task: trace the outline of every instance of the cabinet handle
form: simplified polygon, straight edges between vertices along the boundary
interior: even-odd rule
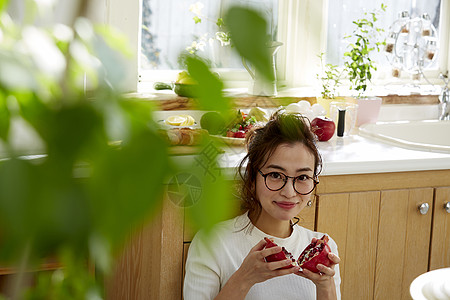
[[[425,203],[421,204],[418,208],[420,213],[423,215],[427,214],[427,213],[429,209],[429,205],[428,203]]]
[[[450,213],[450,201],[444,204],[444,208],[448,214],[449,213]]]

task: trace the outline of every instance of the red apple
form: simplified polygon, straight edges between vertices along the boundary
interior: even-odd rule
[[[326,117],[322,116],[321,116],[314,118],[311,123],[311,129],[313,133],[317,136],[319,141],[328,141],[333,136],[336,127],[334,121]]]

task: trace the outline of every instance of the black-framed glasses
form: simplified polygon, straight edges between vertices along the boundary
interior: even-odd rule
[[[301,195],[307,195],[311,193],[319,182],[313,178],[305,174],[294,177],[286,175],[280,172],[270,172],[265,174],[260,170],[257,171],[264,177],[265,184],[268,189],[272,191],[278,191],[282,189],[286,184],[289,178],[293,178],[293,187],[296,192]]]

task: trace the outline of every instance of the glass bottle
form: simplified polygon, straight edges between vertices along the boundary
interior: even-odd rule
[[[391,32],[386,40],[385,51],[385,52],[389,53],[393,53],[394,52],[394,48],[397,35],[395,32]]]
[[[437,49],[437,44],[436,40],[428,40],[427,43],[426,49],[425,58],[429,60],[433,60],[434,57]]]
[[[422,16],[422,36],[431,36],[432,34],[430,16],[426,13],[425,12]]]
[[[409,12],[407,11],[402,11],[400,14],[399,18],[401,22],[401,28],[400,33],[403,34],[408,34],[409,32],[409,24],[408,22],[410,18]]]

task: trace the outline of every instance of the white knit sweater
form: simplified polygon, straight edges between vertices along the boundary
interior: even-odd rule
[[[240,266],[252,247],[265,237],[272,238],[280,246],[284,246],[297,259],[305,247],[310,243],[313,237],[321,238],[323,234],[295,225],[291,236],[283,239],[274,237],[266,234],[252,225],[241,231],[250,221],[246,213],[233,219],[220,223],[214,227],[208,240],[204,232],[199,232],[194,238],[189,249],[186,265],[186,272],[184,282],[184,300],[205,300],[214,299],[222,288],[232,275]],[[250,290],[245,299],[265,300],[284,299],[316,299],[316,289],[313,282],[305,278],[291,274],[285,276],[277,277],[255,285]],[[336,286],[337,298],[340,299],[340,278],[339,265],[335,265],[336,273],[334,277]],[[333,253],[338,254],[336,243],[330,238],[329,244]]]

